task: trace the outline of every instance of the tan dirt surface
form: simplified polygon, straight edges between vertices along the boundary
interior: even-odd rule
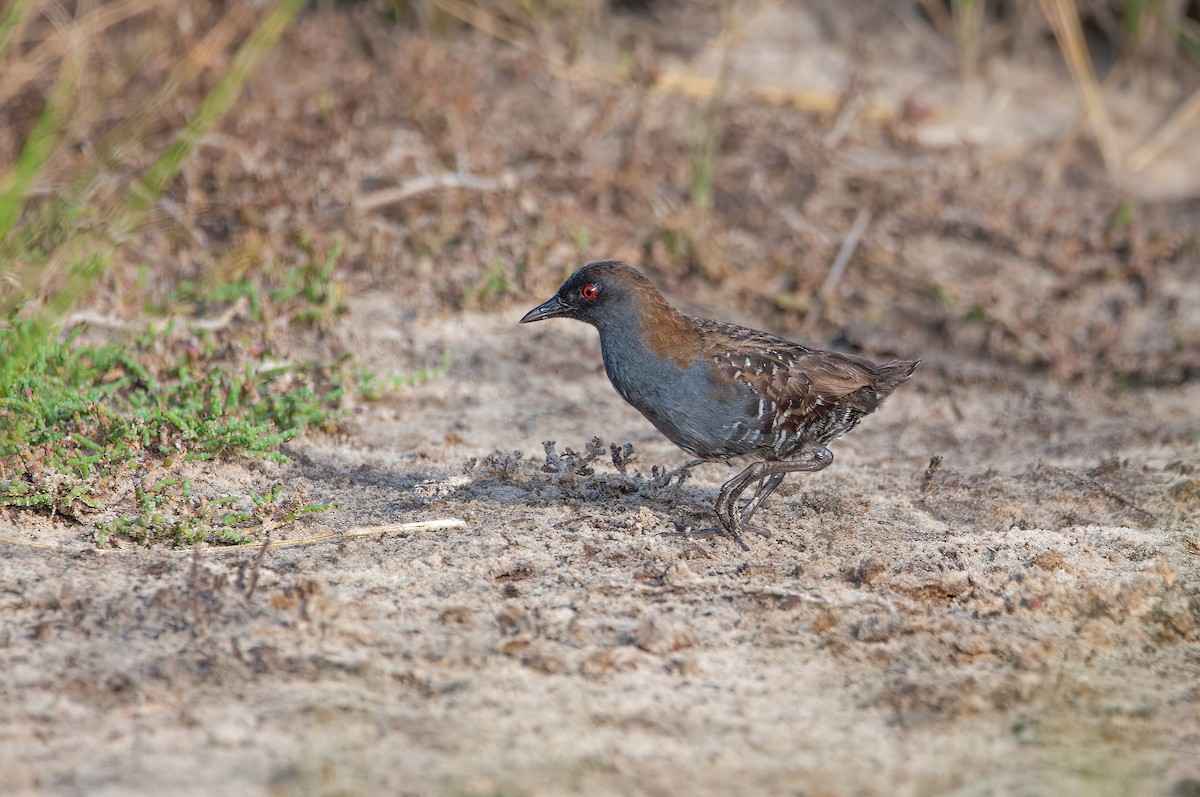
[[[347,313],[317,330],[282,331],[287,357],[350,351],[368,369],[408,373],[450,357],[446,374],[356,407],[339,434],[311,435],[286,447],[290,462],[196,465],[195,481],[216,492],[277,480],[337,507],[286,530],[285,540],[352,531],[356,536],[285,547],[96,547],[81,526],[8,510],[0,548],[0,788],[4,794],[785,795],[1200,795],[1200,303],[1196,199],[1139,201],[1131,228],[1112,224],[1127,195],[1100,176],[1090,144],[1079,144],[1060,182],[1046,182],[1041,165],[1062,155],[1050,144],[1015,158],[992,150],[937,150],[860,118],[830,146],[837,119],[737,95],[725,107],[711,216],[695,217],[685,198],[693,99],[646,88],[563,80],[534,55],[462,30],[443,41],[377,25],[363,10],[306,14],[247,92],[246,103],[182,179],[198,237],[147,233],[136,254],[200,274],[305,227],[319,240],[342,239]],[[568,321],[516,324],[573,266],[607,255],[639,262],[680,306],[876,358],[922,357],[918,373],[851,435],[833,444],[834,465],[815,475],[791,475],[755,518],[775,536],[749,538],[749,554],[726,539],[679,537],[680,527],[705,525],[728,466],[705,464],[680,486],[654,488],[650,472],[688,460],[611,390],[593,329]],[[486,190],[440,189],[371,209],[362,198],[446,168],[496,181]],[[858,255],[820,308],[811,304],[859,208],[873,212]],[[673,53],[670,36],[713,36],[700,15],[688,35],[636,15],[616,18],[608,35],[647,30],[633,51]],[[455,527],[387,531],[391,523],[459,519]],[[635,457],[622,474],[605,451],[631,442]],[[96,298],[98,313],[120,310],[117,289]],[[956,81],[951,60],[929,74]],[[605,452],[582,461],[593,436]]]

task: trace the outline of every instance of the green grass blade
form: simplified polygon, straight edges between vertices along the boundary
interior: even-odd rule
[[[212,30],[178,63],[173,67],[159,86],[145,98],[115,127],[106,133],[95,149],[95,155],[54,202],[54,208],[48,215],[49,225],[64,225],[75,209],[86,203],[88,197],[105,176],[113,171],[125,156],[125,150],[136,142],[146,139],[151,126],[158,123],[160,112],[179,94],[180,90],[196,79],[212,61],[215,53],[221,52],[246,28],[253,12],[242,6],[236,6],[224,15]]]
[[[3,62],[13,41],[17,38],[17,34],[22,28],[30,13],[36,7],[31,0],[15,0],[0,20],[0,62]]]
[[[76,71],[67,64],[60,71],[41,114],[30,133],[11,171],[0,179],[0,242],[5,241],[20,216],[28,191],[50,156],[65,135],[68,103],[76,88]]]
[[[115,226],[120,232],[132,230],[174,178],[199,139],[211,129],[225,114],[237,98],[244,84],[262,59],[270,50],[298,12],[305,6],[307,0],[280,0],[242,45],[226,72],[205,98],[193,116],[140,181],[135,182],[121,218]]]

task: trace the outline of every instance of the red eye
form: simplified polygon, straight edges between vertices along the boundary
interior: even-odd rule
[[[589,284],[582,287],[580,291],[581,296],[586,300],[591,301],[595,300],[598,295],[598,290],[596,286],[592,284]]]

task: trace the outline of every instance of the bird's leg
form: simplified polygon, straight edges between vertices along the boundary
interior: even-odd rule
[[[813,448],[813,459],[794,461],[764,461],[754,462],[732,479],[724,484],[716,502],[715,511],[727,534],[743,547],[747,548],[741,535],[742,530],[762,531],[749,526],[749,521],[769,494],[777,487],[787,473],[802,471],[818,471],[828,466],[833,460],[832,454],[824,445]],[[760,485],[754,496],[743,511],[738,512],[738,499],[751,483],[757,480]]]
[[[694,536],[710,536],[716,534],[723,534],[730,537],[744,550],[750,551],[740,532],[748,530],[768,536],[770,532],[748,525],[748,520],[766,498],[781,482],[785,473],[771,473],[767,466],[781,463],[755,462],[724,484],[718,496],[714,510],[721,524],[721,528],[709,528],[691,532]],[[750,485],[757,481],[757,487],[753,498],[747,503],[747,507],[739,513],[738,506],[740,496]]]
[[[741,511],[740,519],[744,529],[755,532],[764,536],[770,536],[769,532],[764,529],[747,525],[753,515],[766,499],[779,485],[783,481],[785,474],[773,474],[764,478],[759,484],[754,495]]]
[[[750,550],[737,531],[738,526],[732,521],[728,522],[723,514],[724,508],[722,502],[727,496],[727,492],[731,484],[740,481],[740,491],[745,489],[756,478],[761,481],[764,477],[751,473],[751,468],[748,468],[725,484],[717,500],[716,511],[721,522],[721,528],[689,529],[679,532],[667,533],[667,536],[684,536],[705,537],[719,534],[729,536],[741,547],[746,551]],[[688,469],[704,461],[697,460],[683,466],[682,470]]]
[[[759,481],[761,487],[766,475],[762,469],[766,462],[754,462],[723,485],[714,506],[714,510],[726,535],[731,537],[739,546],[748,551],[749,549],[741,535],[741,524],[738,509],[738,500],[742,492],[754,481]],[[719,532],[721,529],[706,529],[705,532]]]

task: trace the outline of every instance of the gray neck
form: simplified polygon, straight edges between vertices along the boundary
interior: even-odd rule
[[[707,372],[706,364],[699,363],[685,369],[668,358],[660,356],[650,349],[640,326],[640,314],[633,313],[626,325],[599,327],[602,354],[607,374],[614,387],[623,398],[644,413],[654,416],[662,403],[677,400],[681,394],[700,387],[696,378]]]

